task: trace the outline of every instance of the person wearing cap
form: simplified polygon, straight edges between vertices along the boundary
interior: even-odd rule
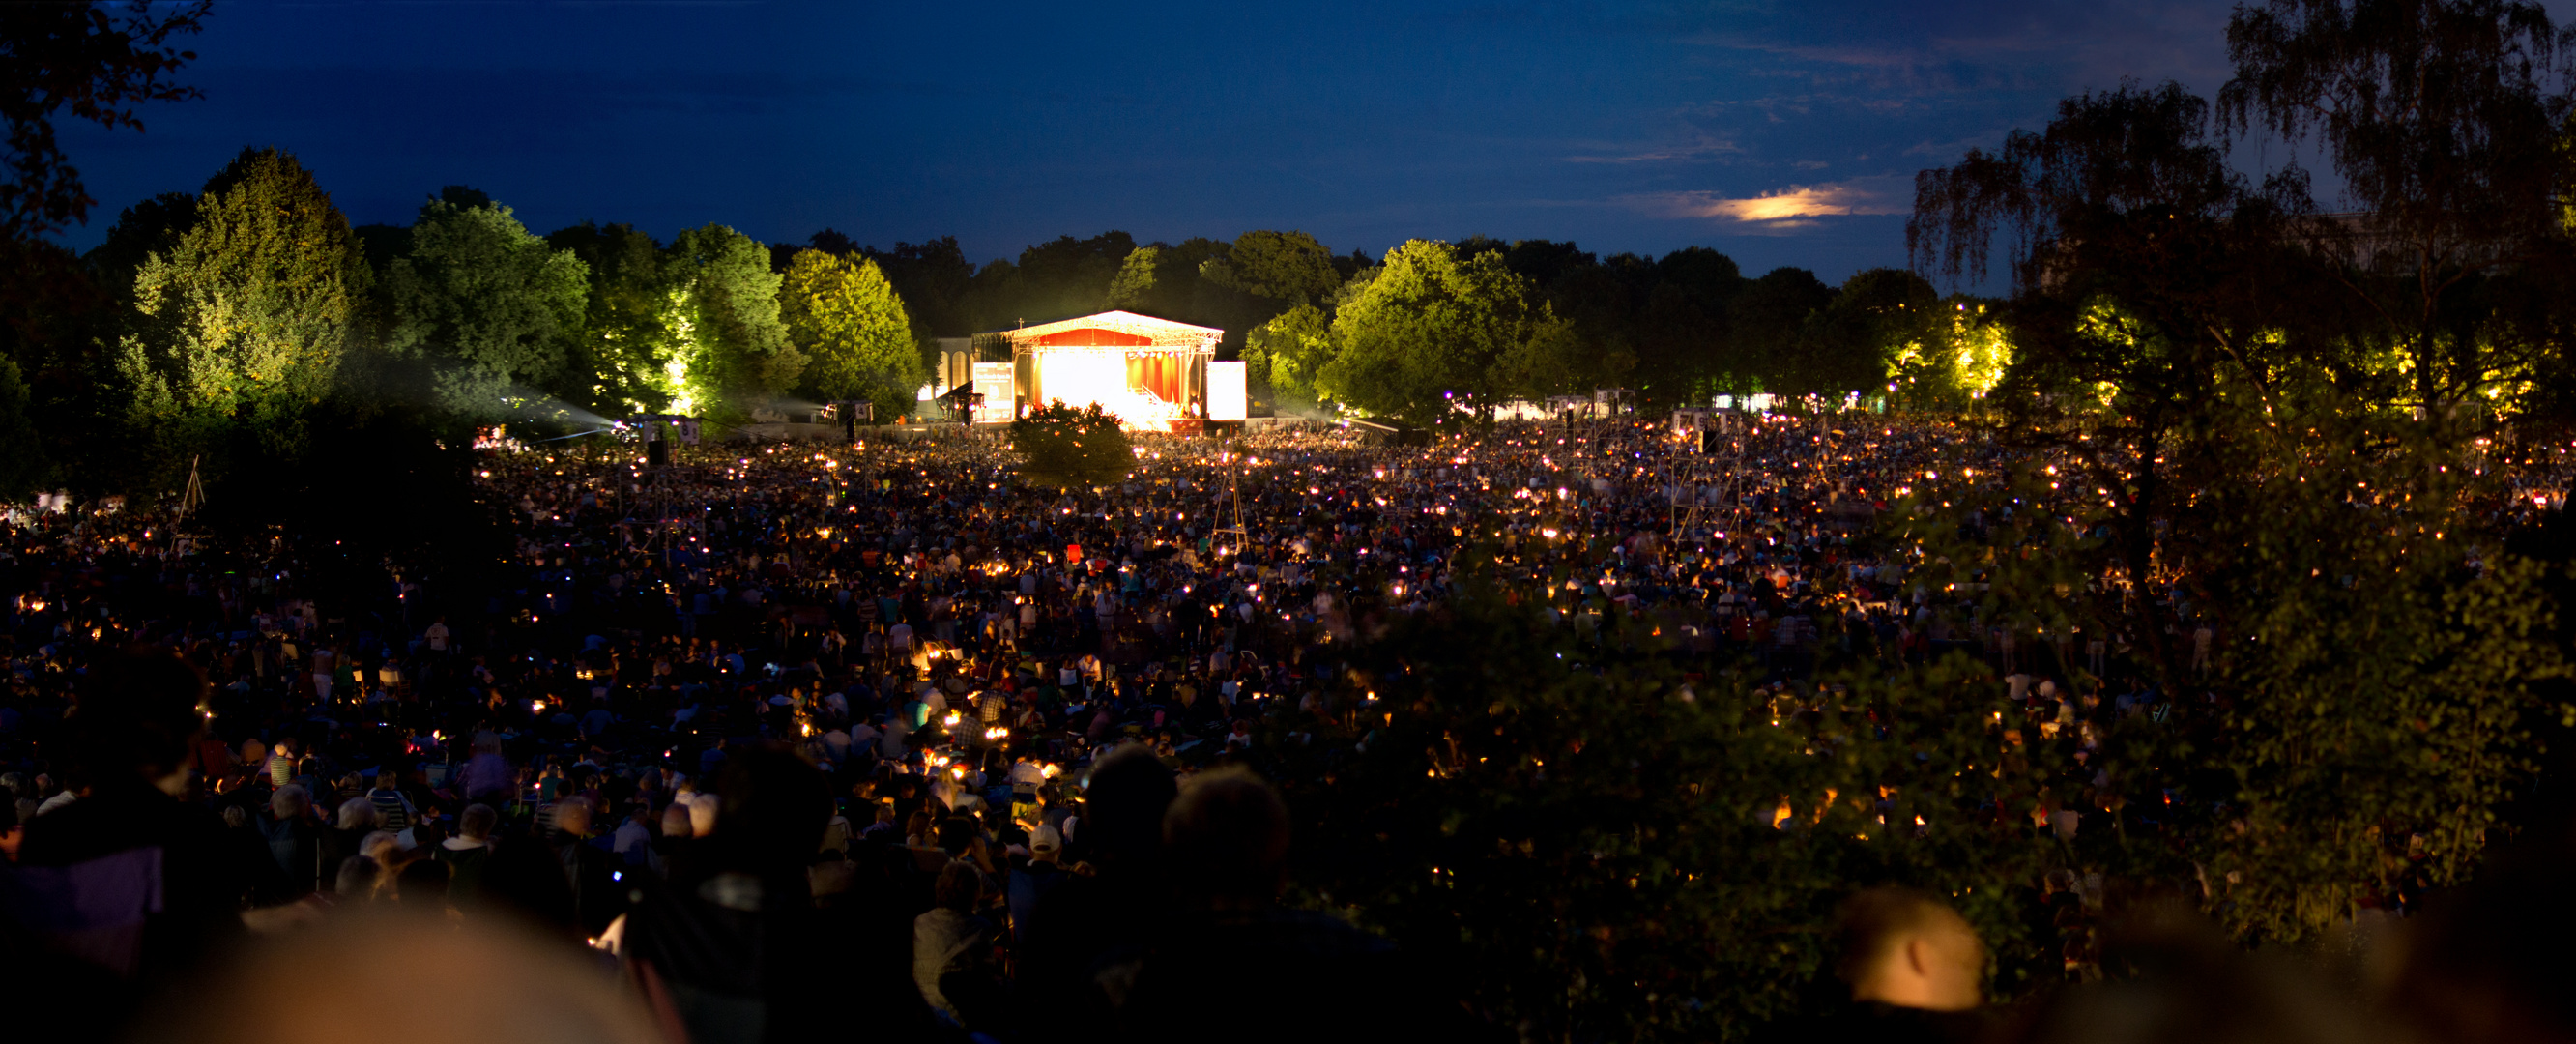
[[[1024,749],[1008,770],[1008,778],[1016,800],[1032,800],[1046,780],[1046,769],[1030,752]]]
[[[1021,939],[1028,918],[1043,898],[1054,891],[1069,874],[1059,866],[1062,844],[1060,832],[1053,826],[1041,824],[1029,831],[1028,862],[1009,871],[1006,884],[1008,909],[1014,941]]]

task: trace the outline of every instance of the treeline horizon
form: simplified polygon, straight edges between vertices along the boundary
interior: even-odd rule
[[[1626,386],[1652,408],[1701,403],[1724,393],[1885,394],[1907,385],[1956,403],[1991,383],[2010,353],[1978,300],[1940,297],[1921,276],[1891,268],[1861,272],[1837,287],[1796,266],[1749,278],[1729,256],[1706,247],[1600,257],[1567,240],[1410,240],[1372,259],[1289,229],[1141,244],[1123,230],[1030,244],[1015,257],[972,264],[952,235],[878,249],[826,227],[800,243],[763,243],[718,223],[659,239],[628,224],[585,221],[539,234],[486,192],[458,185],[427,194],[412,223],[352,225],[291,152],[248,148],[195,193],[164,193],[123,208],[100,244],[67,263],[82,286],[14,356],[0,393],[23,397],[27,443],[44,449],[0,476],[0,498],[68,484],[93,492],[175,488],[188,461],[224,473],[236,461],[298,452],[317,409],[361,417],[395,407],[447,428],[516,421],[551,435],[638,414],[689,413],[736,425],[790,404],[859,398],[879,403],[881,420],[912,411],[937,362],[937,340],[1117,308],[1226,330],[1221,356],[1247,360],[1257,399],[1283,409],[1345,411],[1431,423],[1476,418],[1506,400]],[[1930,349],[1945,340],[1983,345],[1982,354]]]
[[[1882,391],[1892,371],[1907,383],[1931,376],[1923,344],[1955,333],[1933,315],[1945,302],[1976,314],[1991,302],[1969,294],[1940,295],[1928,280],[1900,268],[1868,268],[1836,286],[1795,265],[1748,277],[1732,257],[1711,248],[1691,245],[1653,257],[1626,251],[1601,257],[1571,240],[1466,238],[1407,241],[1374,257],[1357,249],[1341,254],[1303,231],[1255,229],[1226,240],[1207,237],[1143,242],[1115,228],[1084,239],[1067,234],[980,265],[968,260],[953,234],[879,249],[827,226],[800,243],[772,244],[773,268],[805,249],[874,262],[900,295],[920,338],[957,337],[1119,309],[1225,330],[1222,355],[1251,362],[1254,381],[1295,404],[1315,403],[1312,375],[1294,373],[1298,338],[1323,338],[1340,305],[1411,244],[1445,244],[1451,265],[1491,254],[1515,285],[1499,288],[1507,309],[1547,311],[1582,350],[1561,360],[1558,386],[1503,389],[1537,394],[1631,386],[1656,407],[1703,403],[1714,394],[1768,392],[1796,395]],[[1471,359],[1457,359],[1450,392],[1490,394]],[[2002,342],[1992,331],[1982,331],[1991,349]]]

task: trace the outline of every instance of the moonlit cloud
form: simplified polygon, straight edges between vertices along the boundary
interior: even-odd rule
[[[1748,197],[1731,198],[1715,192],[1674,192],[1634,198],[1632,202],[1675,217],[1717,219],[1737,225],[1751,225],[1771,230],[1812,227],[1818,223],[1810,219],[1824,217],[1903,214],[1911,208],[1899,190],[1906,179],[1891,174],[1813,185],[1785,187]]]

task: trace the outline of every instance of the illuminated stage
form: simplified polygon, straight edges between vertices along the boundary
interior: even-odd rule
[[[1211,389],[1212,366],[1224,331],[1121,311],[1109,312],[973,336],[974,357],[986,364],[1008,360],[1012,368],[1011,412],[992,419],[1003,419],[1058,399],[1075,408],[1096,403],[1134,429],[1167,430],[1209,418],[1211,401],[1220,407],[1219,420],[1239,419],[1242,377],[1240,364],[1215,366],[1212,373],[1219,387]],[[1001,406],[988,396],[987,410]],[[1222,416],[1229,405],[1238,416]]]

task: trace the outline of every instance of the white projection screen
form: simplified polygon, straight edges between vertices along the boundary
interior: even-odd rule
[[[972,364],[972,383],[975,391],[984,396],[984,404],[976,410],[973,420],[977,423],[1006,423],[1014,418],[1014,366],[1008,362],[977,362]]]
[[[1207,419],[1213,421],[1240,421],[1248,418],[1248,403],[1245,362],[1210,361],[1206,370]]]
[[[1054,350],[1039,353],[1038,387],[1046,400],[1061,400],[1070,406],[1079,407],[1097,402],[1114,409],[1129,399],[1123,353],[1115,351],[1080,351]]]

